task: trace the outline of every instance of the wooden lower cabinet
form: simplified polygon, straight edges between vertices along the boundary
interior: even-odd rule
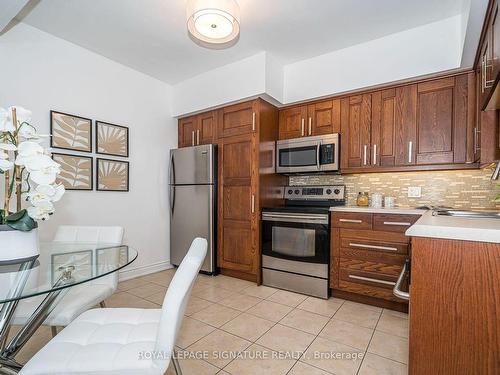
[[[407,304],[394,296],[392,290],[405,262],[409,255],[410,242],[403,232],[418,219],[420,215],[383,214],[348,212],[332,212],[331,217],[332,228],[331,239],[331,247],[330,286],[333,290],[333,295],[339,297],[402,311],[407,311]]]
[[[500,374],[500,244],[425,238],[412,238],[410,301],[409,362],[409,375],[491,375]]]
[[[258,268],[258,233],[254,230],[256,218],[256,202],[258,171],[255,167],[256,149],[255,134],[251,133],[247,135],[224,138],[220,145],[220,161],[220,180],[219,187],[220,195],[219,214],[221,230],[220,236],[221,242],[219,249],[219,267],[256,275]]]

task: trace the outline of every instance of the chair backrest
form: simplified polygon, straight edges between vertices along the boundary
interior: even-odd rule
[[[115,226],[82,226],[60,225],[57,230],[53,240],[55,242],[70,242],[93,243],[100,243],[112,245],[121,245],[123,240],[124,231],[123,227]],[[118,271],[97,279],[91,283],[98,285],[108,285],[114,289],[117,289],[118,279]],[[96,272],[105,272],[102,270],[96,270]],[[94,257],[98,255],[95,253]]]
[[[155,351],[167,355],[173,355],[174,346],[183,318],[192,288],[206,256],[208,245],[206,239],[200,238],[195,238],[192,243],[188,252],[181,263],[172,280],[166,293],[162,306],[162,313],[156,340]],[[166,370],[168,366],[169,362],[162,359],[160,354],[159,359],[155,359],[155,365]]]

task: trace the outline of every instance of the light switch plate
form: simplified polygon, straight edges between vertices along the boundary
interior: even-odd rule
[[[419,186],[415,187],[408,187],[408,197],[411,198],[420,198],[421,196],[421,192],[422,188]]]

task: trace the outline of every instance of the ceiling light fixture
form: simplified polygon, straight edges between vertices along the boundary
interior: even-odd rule
[[[188,0],[187,9],[187,23],[188,33],[191,39],[197,44],[207,48],[216,49],[222,49],[227,48],[235,44],[239,40],[240,26],[240,12],[238,4],[235,0]]]

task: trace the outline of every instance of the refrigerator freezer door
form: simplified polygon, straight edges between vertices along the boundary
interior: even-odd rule
[[[173,185],[206,184],[210,184],[214,182],[214,149],[213,145],[199,145],[201,146],[188,147],[176,149],[170,151],[170,160],[169,183]]]
[[[207,256],[202,267],[202,271],[211,272],[215,272],[214,245],[213,231],[214,225],[214,185],[188,185],[176,186],[172,185],[169,187],[171,198],[170,216],[171,222],[170,241],[171,263],[174,265],[179,265],[186,254],[194,238],[199,237],[206,238],[208,242]],[[175,205],[171,205],[175,199]]]

